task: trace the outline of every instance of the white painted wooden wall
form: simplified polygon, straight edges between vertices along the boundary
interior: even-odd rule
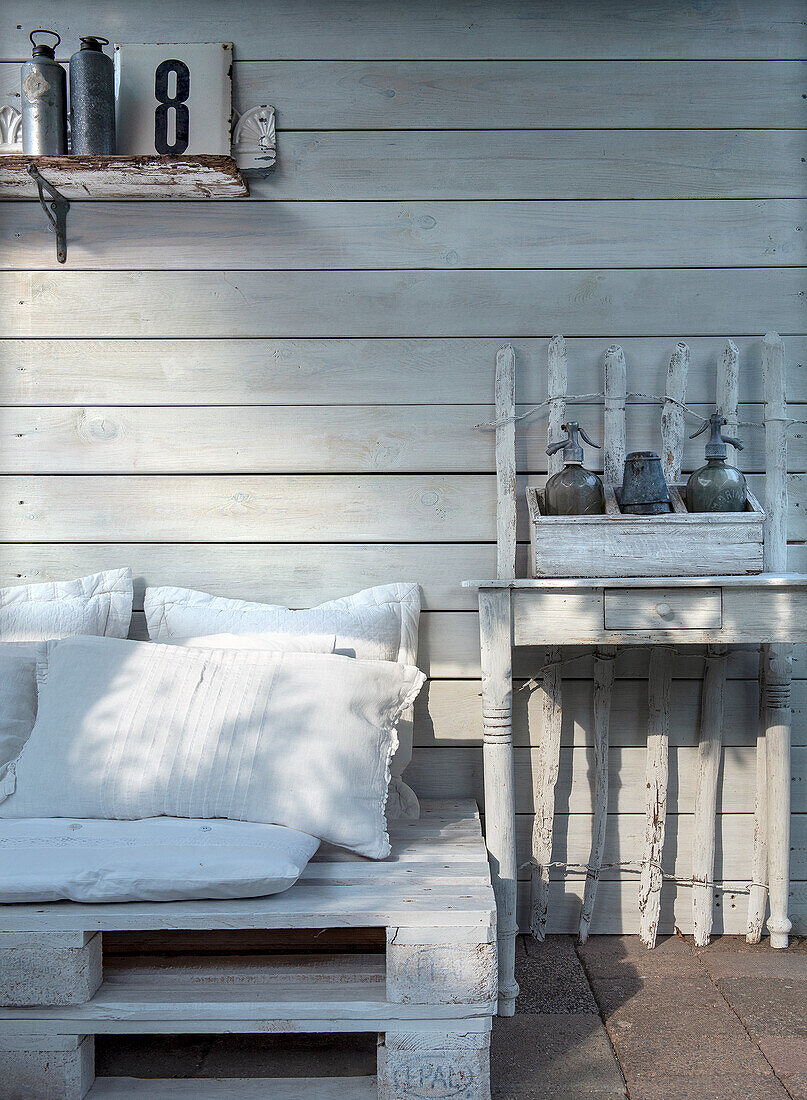
[[[138,578],[138,610],[144,584],[178,583],[228,595],[305,605],[387,580],[417,578],[425,593],[420,662],[433,679],[420,701],[411,783],[426,796],[482,795],[478,636],[474,593],[460,588],[462,578],[495,576],[494,437],[473,428],[492,416],[494,353],[507,340],[516,346],[519,404],[545,399],[547,338],[560,330],[567,336],[570,394],[601,389],[601,352],[613,341],[625,348],[629,389],[663,393],[668,357],[678,337],[692,346],[688,399],[704,412],[713,399],[717,360],[728,336],[736,337],[741,363],[740,420],[762,420],[759,334],[776,329],[785,337],[793,417],[807,416],[804,184],[803,11],[799,0],[706,0],[702,3],[468,0],[351,3],[347,0],[243,0],[238,5],[199,2],[188,25],[180,0],[113,1],[88,29],[121,41],[234,40],[236,105],[272,103],[278,110],[279,168],[240,203],[74,203],[69,214],[69,266],[58,270],[43,214],[33,202],[0,205],[0,584],[63,577],[130,561]],[[731,653],[715,873],[740,885],[750,876],[757,701],[755,654]],[[643,832],[647,654],[620,657],[611,724],[609,823],[605,862],[640,858]],[[591,659],[563,671],[564,710],[553,859],[586,862],[590,843],[593,773]],[[683,654],[674,666],[666,865],[689,876],[703,659]],[[537,653],[517,652],[515,720],[519,844],[528,859],[534,771],[541,734],[540,694],[522,683],[541,663]],[[3,59],[24,59],[32,26],[56,26],[69,53],[88,27],[84,0],[19,0],[0,15]],[[807,448],[803,428],[790,439],[790,567],[807,570]],[[592,931],[637,931],[636,880],[605,870]],[[794,783],[794,930],[807,933],[807,783]],[[807,776],[806,655],[797,649],[793,762],[797,780]],[[550,931],[576,931],[582,880],[553,881]],[[628,449],[658,446],[658,408],[629,409]],[[546,471],[544,419],[519,436],[519,470]],[[660,927],[691,928],[691,892],[664,892]],[[718,896],[715,930],[745,931],[746,898]],[[763,434],[744,430],[743,466],[762,497]],[[0,64],[0,95],[17,103],[19,62]],[[602,409],[568,407],[599,436]],[[701,440],[686,447],[685,471],[702,455]]]

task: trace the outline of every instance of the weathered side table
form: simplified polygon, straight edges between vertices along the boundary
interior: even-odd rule
[[[512,1015],[518,988],[514,979],[517,884],[512,726],[512,646],[716,644],[720,645],[765,643],[770,646],[764,696],[767,755],[768,841],[768,877],[771,915],[768,924],[772,946],[786,946],[791,925],[788,919],[790,808],[790,668],[792,643],[807,641],[807,576],[788,574],[761,574],[753,576],[662,578],[610,578],[466,581],[466,586],[479,589],[482,678],[486,832],[498,917],[500,1015]]]

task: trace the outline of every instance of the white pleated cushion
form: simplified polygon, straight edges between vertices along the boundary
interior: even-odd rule
[[[131,617],[133,597],[131,569],[124,568],[70,581],[23,585],[0,589],[0,776],[6,766],[20,751],[34,724],[37,704],[36,666],[44,651],[41,641],[79,634],[104,635],[126,638]]]
[[[302,832],[275,825],[221,820],[209,821],[161,817],[132,821],[73,819],[28,819],[0,821],[0,903],[38,903],[62,900],[90,903],[255,897],[284,891],[295,883],[320,844],[317,839]]]
[[[391,662],[357,660],[337,655],[185,647],[78,636],[49,644],[36,723],[27,742],[0,782],[0,817],[146,818],[157,816],[234,819],[281,824],[378,859],[389,853],[385,814],[391,758],[397,746],[396,725],[402,711],[413,703],[425,677],[414,667]]]
[[[238,634],[271,631],[295,633],[322,632],[336,634],[336,652],[361,659],[395,661],[408,665],[416,665],[421,591],[416,583],[406,582],[373,587],[347,597],[302,610],[292,610],[284,606],[229,599],[187,589],[171,587],[148,588],[145,595],[145,611],[150,639],[164,642],[172,637],[195,636],[224,631]],[[392,786],[387,812],[390,817],[416,818],[419,813],[417,798],[401,777],[412,756],[413,714],[403,714],[398,727],[399,747],[392,764]]]

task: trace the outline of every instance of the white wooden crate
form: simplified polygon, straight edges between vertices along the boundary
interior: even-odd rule
[[[655,516],[626,515],[620,512],[614,487],[605,486],[606,512],[602,515],[578,516],[547,516],[544,510],[544,490],[533,486],[527,487],[530,533],[530,572],[532,577],[564,576],[568,577],[719,576],[757,574],[763,571],[763,543],[764,511],[752,493],[748,492],[746,510],[741,513],[689,513],[686,507],[686,485],[676,484],[669,487],[673,513]]]

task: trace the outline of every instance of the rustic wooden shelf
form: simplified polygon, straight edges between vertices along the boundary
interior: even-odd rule
[[[36,156],[14,153],[0,156],[0,199],[38,199],[37,186],[28,169],[33,164],[50,185],[71,201],[121,199],[143,200],[198,199],[227,199],[244,197],[249,194],[248,186],[232,157],[221,155],[185,156]]]

